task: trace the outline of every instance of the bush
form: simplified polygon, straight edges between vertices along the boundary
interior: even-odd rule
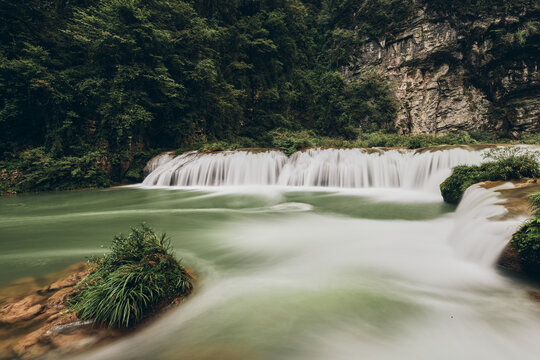
[[[538,214],[540,211],[540,192],[530,195],[529,199],[531,203],[533,214]]]
[[[537,192],[529,197],[531,204],[533,215],[512,237],[512,243],[518,251],[519,258],[525,272],[536,276],[540,276],[540,196],[540,192]]]
[[[299,150],[309,147],[316,146],[323,146],[324,143],[323,138],[318,136],[313,132],[309,130],[295,131],[297,132],[280,129],[270,132],[272,139],[272,146],[279,149],[283,150],[288,156]]]
[[[81,157],[69,156],[57,158],[53,157],[42,148],[36,148],[16,154],[10,159],[0,163],[2,170],[0,181],[0,192],[48,191],[53,190],[65,190],[107,186],[111,183],[108,178],[108,170],[109,162],[104,152],[90,152]]]
[[[453,173],[440,186],[441,194],[446,202],[456,204],[461,200],[463,194],[468,187],[476,183],[486,181],[493,181],[518,179],[538,176],[540,172],[539,164],[535,154],[518,147],[507,147],[493,149],[486,154],[486,158],[494,160],[477,166],[458,166],[453,169]]]
[[[112,242],[110,253],[90,261],[96,269],[88,277],[81,282],[82,289],[80,293],[72,298],[72,308],[81,320],[93,320],[96,324],[111,327],[129,327],[135,325],[161,305],[178,297],[189,294],[192,289],[192,279],[183,267],[174,257],[171,250],[169,241],[164,234],[160,236],[156,235],[149,227],[143,224],[140,228],[132,228],[129,235],[116,235]]]

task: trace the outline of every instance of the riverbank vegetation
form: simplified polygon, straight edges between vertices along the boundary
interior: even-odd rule
[[[288,155],[305,148],[314,147],[326,147],[349,148],[398,147],[413,149],[433,146],[450,145],[515,144],[535,144],[540,142],[540,137],[536,135],[525,135],[518,141],[498,137],[488,132],[476,131],[463,131],[441,135],[426,134],[402,135],[380,131],[360,134],[353,139],[323,136],[309,130],[294,131],[280,128],[269,132],[264,139],[257,141],[247,138],[237,138],[233,140],[196,143],[190,146],[183,147],[177,150],[177,154],[187,150],[195,150],[203,152],[208,152],[240,149],[245,148],[272,148],[282,150]]]
[[[169,241],[165,235],[157,235],[145,224],[140,227],[132,228],[128,235],[121,234],[114,237],[111,247],[111,252],[100,258],[91,259],[91,263],[94,270],[88,277],[81,282],[82,291],[72,299],[72,309],[81,320],[91,320],[96,324],[111,327],[131,327],[142,320],[161,306],[167,305],[177,298],[186,296],[193,290],[192,279],[185,269],[174,257]]]
[[[513,246],[517,249],[518,256],[523,268],[524,272],[536,277],[535,278],[540,279],[540,192],[538,192],[529,197],[533,214],[529,220],[514,234],[511,241]]]
[[[471,140],[459,134],[438,139],[433,136],[401,138],[395,133],[394,122],[399,105],[394,95],[394,84],[375,74],[359,73],[354,82],[347,80],[340,70],[354,55],[361,43],[399,29],[413,14],[411,2],[402,0],[321,1],[299,0],[260,1],[156,0],[101,0],[97,1],[33,0],[26,1],[0,0],[0,193],[107,186],[111,183],[139,182],[143,165],[158,150],[188,148],[279,147],[288,153],[306,146],[418,146],[465,143]],[[456,12],[454,8],[433,7],[433,11]],[[36,166],[37,161],[44,161],[46,170]],[[506,136],[503,130],[493,138]]]
[[[540,167],[537,154],[530,152],[525,149],[518,147],[506,147],[502,148],[495,148],[486,153],[485,158],[493,160],[480,165],[464,166],[456,166],[451,174],[440,186],[441,193],[445,201],[452,204],[458,204],[467,188],[474,184],[485,181],[496,181],[519,180],[525,178],[534,178],[534,182],[540,174]]]

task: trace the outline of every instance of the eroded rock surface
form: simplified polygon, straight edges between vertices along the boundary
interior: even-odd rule
[[[79,291],[78,283],[90,274],[90,270],[87,264],[81,263],[72,266],[59,273],[48,275],[39,281],[34,278],[24,278],[13,282],[10,286],[0,289],[0,360],[15,359],[29,360],[38,359],[56,359],[62,355],[83,351],[103,345],[130,334],[143,327],[168,309],[179,304],[184,301],[186,297],[178,297],[171,302],[162,304],[142,323],[135,328],[125,329],[109,329],[103,326],[96,326],[90,321],[81,321],[75,313],[69,312],[69,299]],[[198,277],[191,269],[185,269],[195,281]]]
[[[424,2],[416,1],[416,14],[403,31],[392,35],[391,39],[372,39],[366,41],[351,64],[343,69],[344,76],[352,82],[364,72],[374,70],[385,76],[395,84],[395,94],[401,103],[396,122],[397,128],[403,133],[443,133],[447,131],[481,129],[504,131],[514,135],[523,132],[533,133],[540,130],[540,73],[537,68],[540,57],[540,45],[539,41],[529,40],[525,45],[511,46],[501,44],[497,37],[503,31],[514,31],[522,28],[539,17],[540,11],[536,6],[524,4],[520,13],[478,17],[462,16],[458,18],[429,11]]]
[[[64,276],[67,271],[57,274],[60,278],[45,287],[39,286],[35,279],[24,279],[14,283],[11,287],[0,292],[0,359],[32,359],[44,356],[55,358],[61,354],[84,349],[99,342],[109,341],[121,335],[119,331],[110,330],[100,327],[93,327],[91,322],[81,322],[74,313],[70,313],[68,299],[78,291],[76,284],[90,273],[86,264],[78,264],[67,269],[68,276]]]
[[[515,188],[497,190],[502,197],[501,204],[507,208],[507,213],[501,218],[520,218],[527,219],[532,215],[530,203],[527,196],[540,191],[540,183],[533,181],[522,181],[520,182],[514,182]],[[503,251],[498,261],[498,265],[507,271],[518,274],[524,275],[524,270],[516,247],[510,241]],[[481,185],[487,188],[495,187],[505,182],[497,181],[493,182],[489,181]],[[540,297],[532,297],[540,299],[540,298]],[[540,295],[540,292],[535,293]]]

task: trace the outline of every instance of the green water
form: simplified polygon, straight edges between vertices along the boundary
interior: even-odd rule
[[[36,276],[60,270],[72,263],[86,260],[88,256],[103,254],[115,233],[128,231],[131,227],[145,221],[157,231],[169,234],[179,255],[194,252],[202,258],[220,256],[213,248],[219,240],[219,229],[226,224],[248,220],[264,219],[274,222],[294,216],[294,203],[292,211],[281,211],[279,204],[297,202],[314,206],[310,213],[340,215],[360,218],[417,220],[434,218],[454,208],[442,203],[376,203],[365,197],[345,196],[335,193],[314,193],[304,192],[253,194],[225,194],[194,191],[144,190],[133,188],[55,193],[31,194],[0,198],[0,230],[2,237],[0,244],[0,287],[22,276]],[[217,265],[224,266],[234,266],[237,260]]]
[[[0,199],[0,284],[5,285],[18,278],[27,276],[38,277],[105,251],[113,235],[144,221],[157,231],[169,234],[178,257],[200,274],[201,279],[196,291],[187,302],[135,336],[80,357],[91,359],[351,359],[359,358],[380,359],[408,358],[413,359],[505,359],[518,354],[521,360],[540,357],[540,312],[526,296],[525,288],[500,276],[496,271],[461,256],[451,239],[456,230],[455,209],[430,195],[400,191],[316,192],[288,190],[268,187],[263,189],[243,189],[235,191],[169,190],[128,188],[28,195]]]

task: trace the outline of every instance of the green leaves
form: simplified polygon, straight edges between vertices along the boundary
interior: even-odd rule
[[[536,277],[540,277],[540,215],[535,214],[512,236],[512,243],[517,249],[520,261],[523,265],[524,271]],[[540,193],[532,194],[532,198],[535,199],[539,197]],[[533,207],[535,205],[533,199]]]
[[[452,174],[440,186],[442,196],[446,202],[456,204],[461,200],[463,194],[468,187],[476,183],[486,181],[512,180],[533,177],[537,177],[540,173],[540,166],[536,154],[518,147],[505,147],[503,148],[496,148],[487,153],[486,157],[495,160],[476,166],[458,166],[454,168]]]
[[[175,298],[189,294],[192,290],[192,280],[183,267],[176,260],[172,254],[169,241],[165,234],[157,235],[147,225],[143,224],[139,227],[134,227],[128,235],[119,234],[114,237],[111,246],[111,252],[101,258],[93,259],[97,269],[81,283],[82,291],[72,299],[72,308],[82,320],[92,320],[97,324],[112,327],[129,327],[135,325],[152,312],[165,301],[171,301]]]

